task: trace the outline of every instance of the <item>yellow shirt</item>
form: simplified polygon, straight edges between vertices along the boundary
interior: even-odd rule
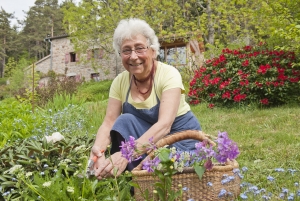
[[[140,109],[149,109],[153,107],[157,104],[156,95],[161,100],[162,93],[168,89],[177,88],[181,88],[181,98],[180,105],[178,110],[177,115],[178,116],[182,115],[190,111],[190,107],[185,100],[185,93],[184,95],[185,90],[183,85],[181,76],[178,70],[172,66],[159,62],[155,74],[153,87],[150,95],[145,101],[137,103],[132,98],[130,92],[128,98],[128,103],[132,104],[135,108]],[[118,75],[113,81],[109,93],[109,97],[122,101],[122,105],[126,101],[126,97],[128,90],[130,86],[130,81],[131,77],[128,71],[124,71]]]

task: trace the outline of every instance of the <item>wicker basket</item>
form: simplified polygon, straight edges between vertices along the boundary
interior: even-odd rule
[[[191,199],[201,201],[228,200],[234,200],[240,193],[240,178],[233,173],[233,169],[238,168],[239,166],[236,160],[229,161],[224,165],[218,164],[214,164],[213,169],[205,172],[201,180],[195,172],[193,168],[185,168],[183,172],[176,174],[172,176],[172,190],[178,190],[178,186],[180,183],[182,187],[186,187],[189,190],[183,191],[183,195],[182,200],[186,200]],[[137,183],[141,189],[141,191],[138,189],[134,189],[134,196],[137,201],[144,201],[143,197],[141,193],[148,189],[150,196],[154,189],[154,183],[160,180],[152,173],[147,172],[146,170],[142,170],[142,161],[136,168],[132,170],[133,178],[133,182]],[[188,130],[190,131],[179,132],[168,136],[160,140],[156,144],[158,148],[163,146],[172,144],[179,141],[186,139],[193,139],[201,141],[205,139],[209,141],[210,143],[216,145],[213,141],[209,139],[207,135],[200,131]],[[235,176],[235,179],[230,182],[225,184],[221,184],[221,182],[224,178],[225,175],[230,176]],[[221,197],[217,197],[222,189],[226,190],[226,195]],[[153,157],[153,151],[147,157]],[[210,182],[212,186],[207,184]]]

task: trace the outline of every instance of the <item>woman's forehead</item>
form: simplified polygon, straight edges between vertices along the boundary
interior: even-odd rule
[[[133,36],[129,38],[123,40],[121,47],[122,45],[122,47],[127,46],[142,45],[147,45],[147,41],[148,42],[146,37],[140,34],[139,35]]]

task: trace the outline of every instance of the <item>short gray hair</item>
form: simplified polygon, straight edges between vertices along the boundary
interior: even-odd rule
[[[155,56],[159,55],[160,44],[159,43],[158,38],[153,30],[148,23],[143,20],[135,18],[130,18],[128,19],[124,19],[120,21],[116,29],[115,30],[113,37],[113,47],[117,54],[120,52],[123,40],[130,39],[137,35],[141,34],[142,35],[146,37],[149,42],[149,47],[153,49],[154,50],[156,54]]]

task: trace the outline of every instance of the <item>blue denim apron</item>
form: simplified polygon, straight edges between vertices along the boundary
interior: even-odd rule
[[[154,124],[158,121],[158,117],[160,104],[160,101],[155,91],[155,82],[154,85],[154,91],[156,96],[157,104],[153,107],[149,109],[137,109],[132,105],[128,102],[128,98],[130,91],[131,83],[127,93],[125,102],[123,104],[122,113],[117,119],[114,124],[110,133],[112,142],[111,153],[112,154],[120,150],[121,141],[129,141],[129,136],[133,136],[136,140],[140,137]],[[200,124],[197,119],[191,111],[186,113],[186,114],[176,117],[172,125],[171,129],[170,134],[186,130],[201,130]],[[199,141],[188,139],[177,142],[169,146],[175,146],[179,150],[187,151],[195,149],[195,143]],[[139,164],[139,161],[135,161],[131,165],[135,166]],[[130,167],[128,169],[130,170],[134,167]]]

